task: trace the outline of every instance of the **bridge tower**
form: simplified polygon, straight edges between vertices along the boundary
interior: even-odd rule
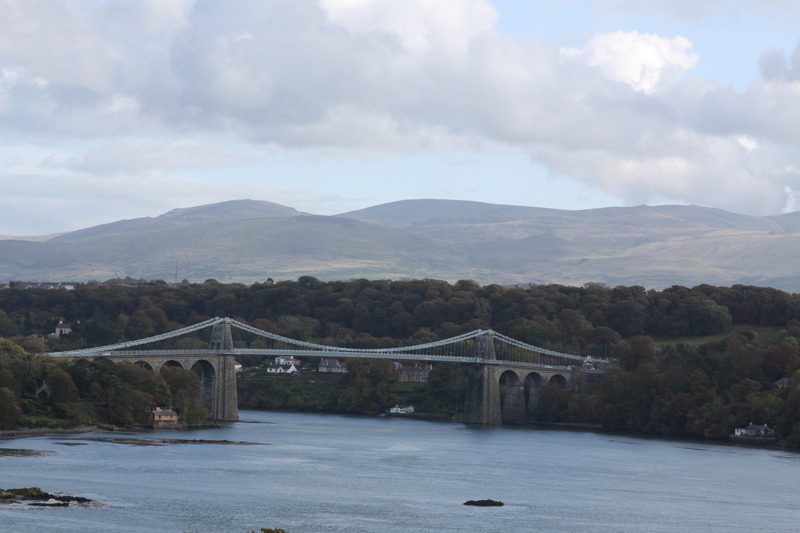
[[[215,351],[215,363],[212,376],[201,375],[202,388],[201,397],[210,399],[209,417],[213,420],[224,421],[239,421],[238,408],[238,399],[235,369],[235,361],[233,355],[234,346],[229,321],[225,321],[214,324],[209,342],[209,349]]]
[[[479,363],[471,366],[465,403],[464,422],[468,423],[496,425],[502,424],[499,383],[489,365]],[[496,360],[494,346],[493,335],[489,332],[475,339],[474,357],[486,360]]]

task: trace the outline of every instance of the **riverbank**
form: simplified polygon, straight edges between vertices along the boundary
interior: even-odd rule
[[[0,430],[0,440],[4,440],[35,437],[65,435],[101,433],[100,434],[133,432],[156,431],[152,427],[143,425],[137,426],[127,426],[123,427],[106,424],[99,424],[95,425],[87,425],[70,428],[21,428],[10,430]],[[177,430],[186,429],[196,430],[194,429],[215,428],[220,426],[216,424],[210,424],[201,426],[180,426],[173,428]]]
[[[116,431],[113,429],[106,429],[93,425],[91,426],[81,426],[73,428],[22,428],[10,430],[0,430],[0,438],[5,440],[10,439],[26,438],[44,436],[78,434]]]

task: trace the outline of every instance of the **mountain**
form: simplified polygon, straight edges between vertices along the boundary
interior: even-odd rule
[[[800,274],[794,265],[800,255],[800,212],[761,218],[694,206],[619,207],[574,211],[444,200],[410,200],[390,203],[334,216],[315,216],[269,202],[242,200],[170,211],[157,217],[119,221],[37,240],[0,240],[0,279],[39,281],[80,281],[122,278],[202,281],[211,277],[223,282],[251,282],[311,275],[323,280],[433,278],[449,280],[471,279],[484,284],[558,283],[577,286],[588,282],[651,287],[750,284],[800,292]]]
[[[97,236],[155,230],[160,231],[172,229],[179,227],[205,223],[218,223],[257,218],[291,216],[303,214],[292,208],[265,201],[237,200],[208,205],[172,210],[155,218],[147,217],[119,221],[59,235],[51,240],[62,242],[79,240]]]
[[[504,283],[558,283],[576,285],[591,282],[652,287],[666,287],[674,284],[691,286],[704,283],[721,285],[744,284],[766,285],[791,291],[800,290],[800,275],[793,266],[800,253],[800,216],[755,217],[695,206],[618,207],[573,211],[436,200],[408,200],[346,213],[339,216],[388,225],[464,246],[471,252],[472,264],[480,270],[494,273],[494,281]]]

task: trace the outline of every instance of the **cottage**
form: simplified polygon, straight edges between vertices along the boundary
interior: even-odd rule
[[[429,375],[429,368],[425,366],[409,366],[401,365],[397,368],[396,366],[395,379],[400,382],[427,382]]]
[[[294,364],[282,364],[274,363],[267,366],[266,370],[268,373],[287,374],[293,374],[299,371]]]
[[[60,338],[64,335],[68,335],[68,334],[72,333],[72,326],[73,326],[71,322],[66,322],[61,319],[55,329],[53,336],[56,338]]]
[[[765,438],[775,438],[776,436],[775,430],[771,429],[765,424],[762,425],[750,423],[746,428],[736,428],[733,436],[740,437]]]
[[[277,356],[274,361],[276,364],[283,365],[293,365],[298,368],[302,367],[302,362],[292,356]]]
[[[414,414],[414,405],[396,405],[390,409],[390,414]]]
[[[319,364],[318,369],[319,372],[340,373],[347,373],[346,365],[337,360],[333,359],[322,359]]]
[[[175,428],[178,424],[178,416],[176,412],[170,409],[164,409],[157,407],[149,412],[149,420],[150,424],[154,429]]]
[[[778,391],[782,390],[786,388],[790,388],[794,385],[794,381],[791,378],[785,377],[773,382],[773,387],[772,387],[774,391]]]

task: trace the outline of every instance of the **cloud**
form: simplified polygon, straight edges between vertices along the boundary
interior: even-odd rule
[[[771,17],[796,8],[795,0],[705,0],[701,1],[691,0],[594,0],[594,4],[604,9],[619,12],[630,12],[640,10],[649,10],[682,20],[701,21],[713,18],[717,19],[727,17],[747,17],[753,13],[764,13]]]
[[[771,214],[792,204],[798,182],[800,128],[800,50],[786,58],[781,51],[766,52],[760,64],[763,78],[742,91],[686,74],[701,60],[689,36],[611,30],[597,33],[585,43],[568,48],[542,37],[517,38],[497,31],[498,11],[486,0],[319,0],[239,0],[235,4],[205,0],[98,2],[87,0],[0,2],[0,144],[13,145],[21,139],[47,153],[15,167],[73,174],[86,181],[107,175],[119,180],[186,170],[231,167],[248,161],[242,145],[257,150],[285,149],[309,154],[388,154],[484,151],[522,152],[548,167],[552,175],[589,184],[631,202],[663,201],[696,203],[753,213]],[[698,2],[650,3],[690,16]],[[647,3],[608,1],[621,9],[634,9]],[[722,2],[704,10],[723,9]]]
[[[581,50],[562,50],[562,56],[573,60],[582,58],[587,65],[600,69],[608,79],[628,84],[635,90],[646,93],[652,93],[664,85],[671,85],[678,81],[685,72],[697,63],[699,57],[691,51],[691,42],[682,37],[664,38],[651,34],[641,34],[635,31],[629,32],[618,31],[610,34],[598,34]]]
[[[499,18],[499,13],[490,3],[480,0],[440,0],[433,2],[422,0],[407,0],[401,3],[378,0],[321,0],[320,4],[331,21],[344,27],[353,34],[364,35],[382,33],[397,41],[401,48],[413,58],[419,62],[441,61],[443,65],[463,64],[469,54],[473,39],[492,30]]]
[[[791,56],[787,59],[782,51],[778,50],[771,50],[764,53],[760,61],[759,66],[763,77],[769,82],[793,82],[800,81],[800,44],[798,44]]]

